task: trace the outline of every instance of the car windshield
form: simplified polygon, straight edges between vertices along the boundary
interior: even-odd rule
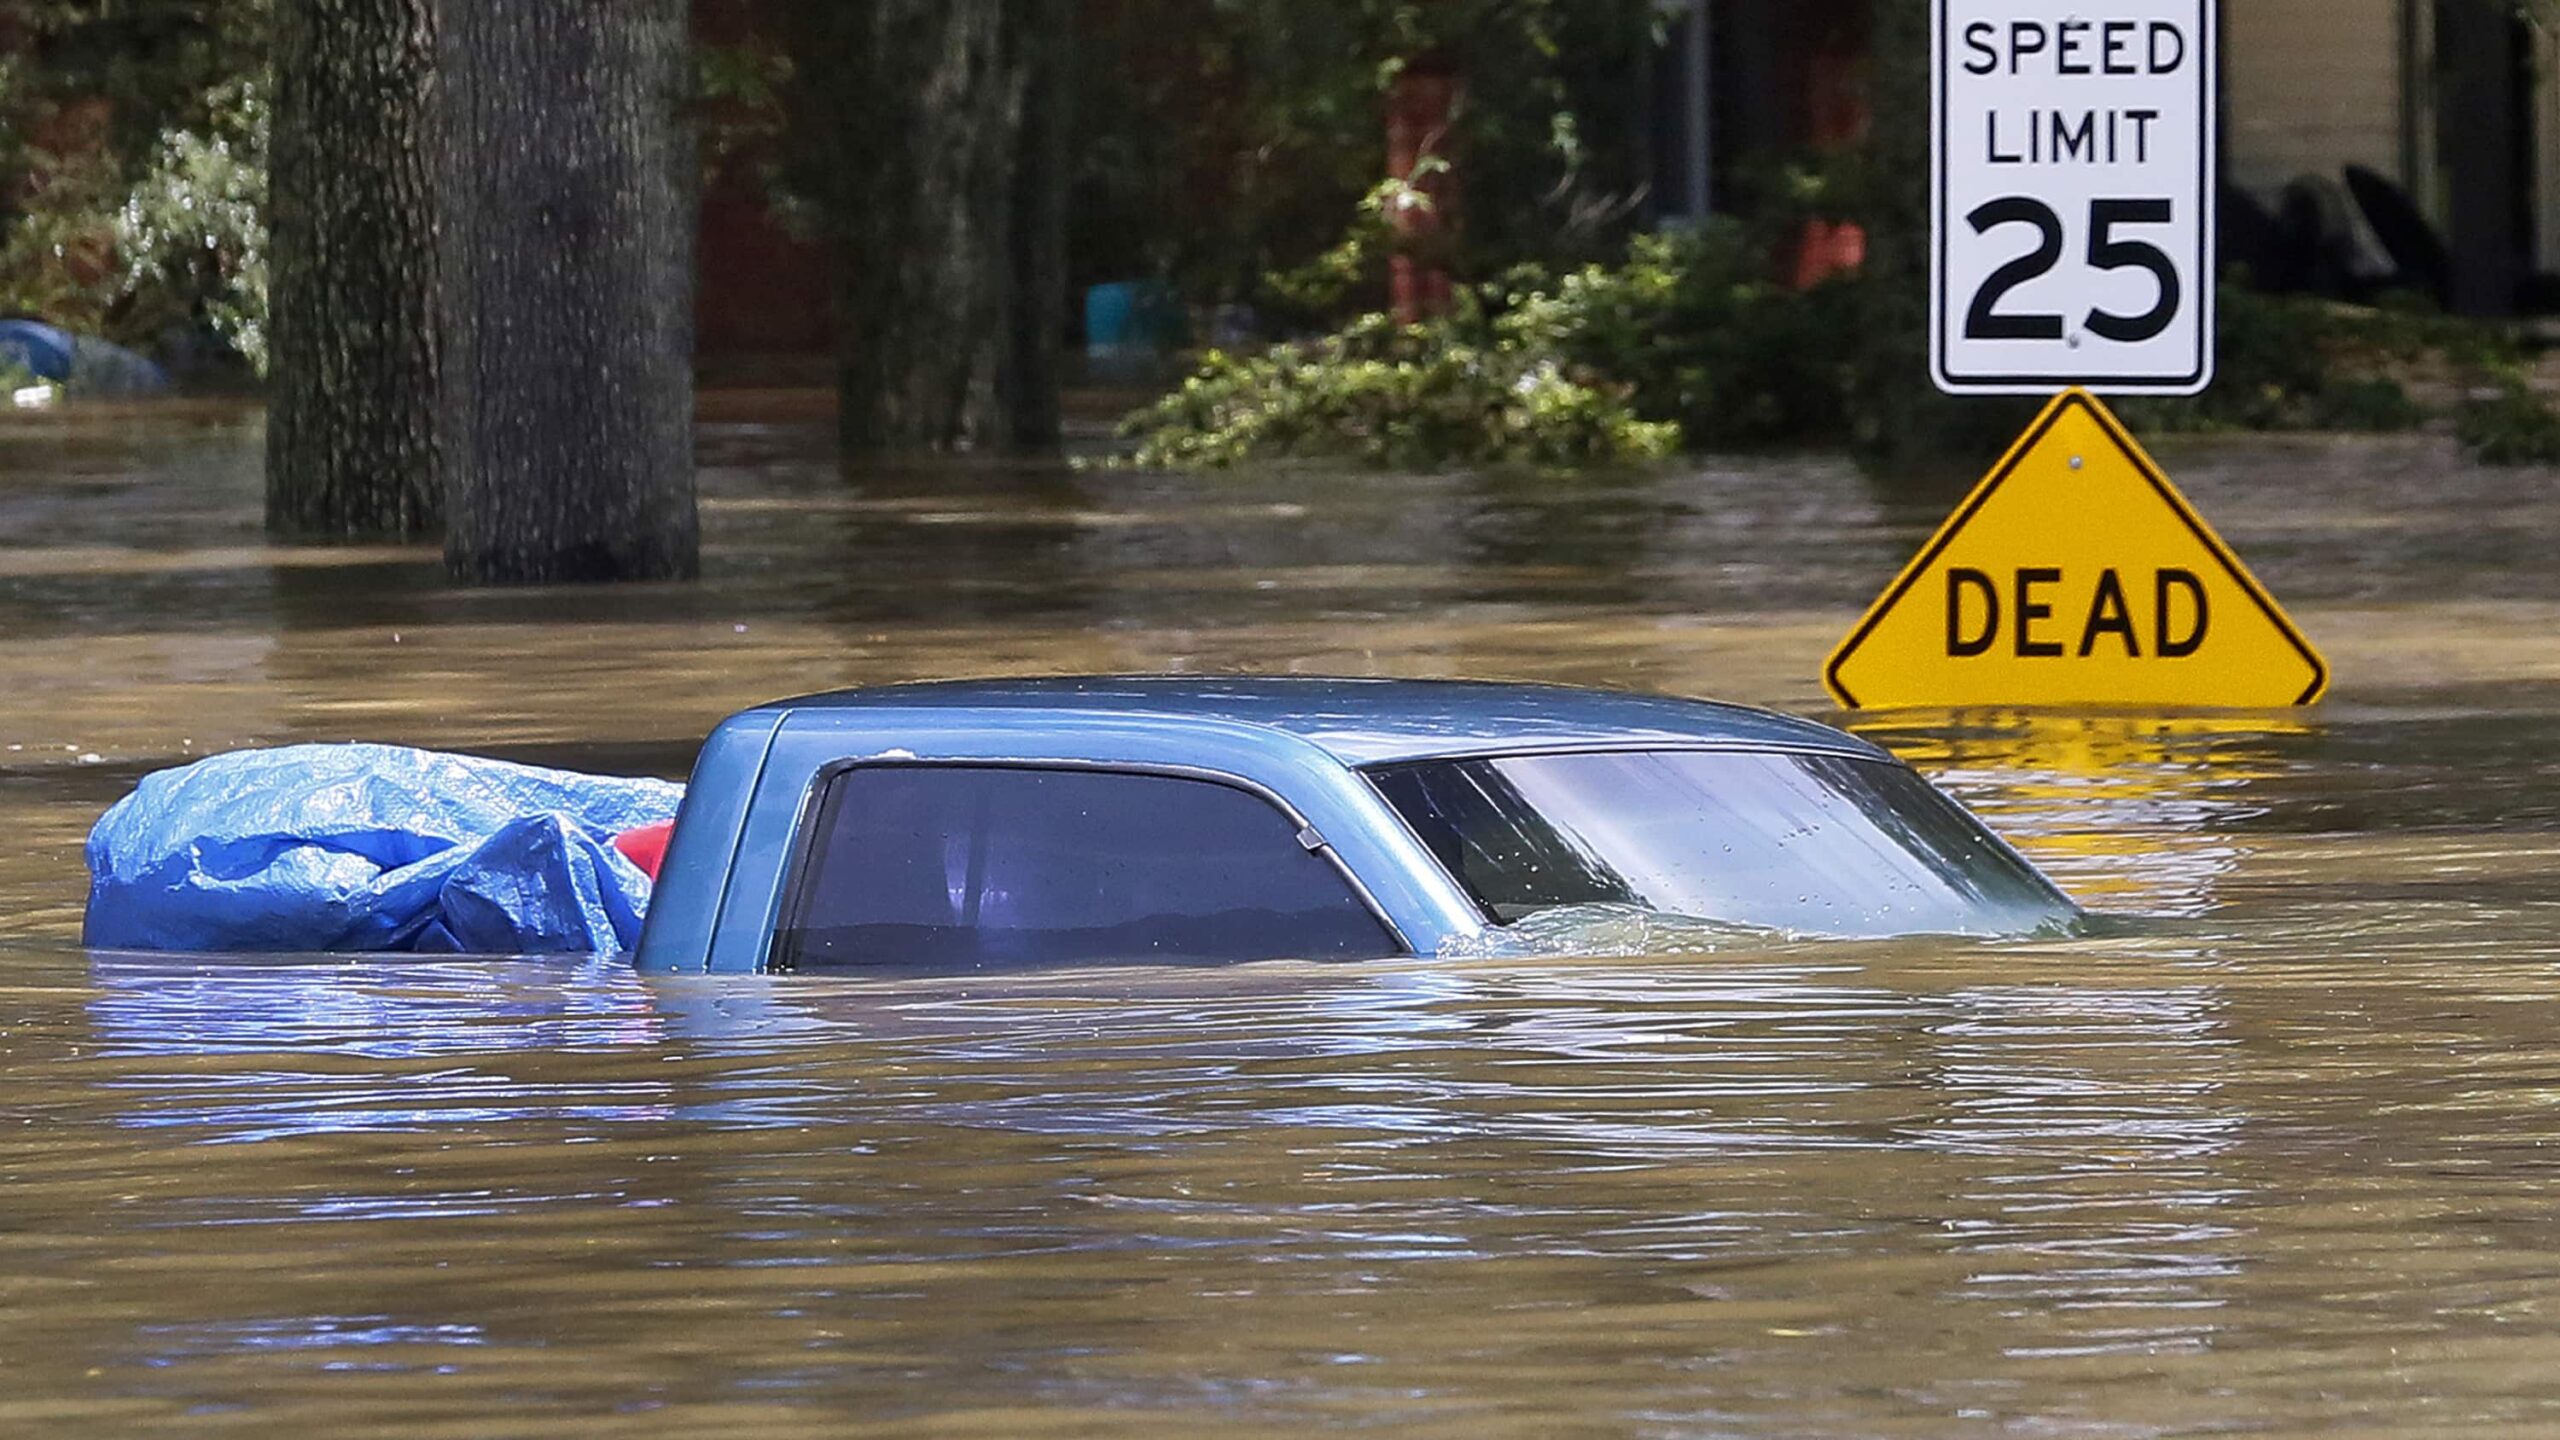
[[[1462,759],[1381,767],[1368,772],[1375,785],[1494,922],[1505,924],[1562,906],[1617,905],[1802,934],[1859,937],[1933,933],[2014,934],[2070,920],[2079,912],[2062,894],[1962,808],[1902,765],[1840,756],[1786,753],[1661,751]]]

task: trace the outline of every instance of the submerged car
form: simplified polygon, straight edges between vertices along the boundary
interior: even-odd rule
[[[1109,960],[1361,959],[1436,954],[1547,911],[1616,906],[1795,935],[2016,934],[2072,923],[2081,913],[2051,882],[1969,813],[1879,747],[1820,724],[1725,704],[1541,686],[1402,681],[1131,678],[936,683],[842,692],[760,706],[723,723],[700,755],[658,877],[636,955],[644,973],[883,969],[961,971]]]

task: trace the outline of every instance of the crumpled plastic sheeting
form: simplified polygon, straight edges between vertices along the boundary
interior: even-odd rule
[[[373,745],[291,747],[226,754],[150,776],[98,821],[86,848],[92,879],[84,942],[97,949],[211,952],[611,953],[635,946],[652,887],[648,877],[613,848],[614,835],[675,816],[683,787],[662,781],[588,776],[471,757]]]

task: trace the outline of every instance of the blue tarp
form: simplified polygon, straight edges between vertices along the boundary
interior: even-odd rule
[[[18,370],[35,379],[60,383],[67,381],[72,371],[76,341],[75,337],[54,327],[30,320],[0,320],[0,371]]]
[[[292,747],[223,755],[150,776],[100,820],[87,843],[92,885],[84,940],[100,949],[255,952],[607,953],[635,945],[651,888],[648,878],[612,847],[621,832],[674,818],[683,788],[663,781],[595,777],[470,757],[370,745]]]
[[[77,397],[158,395],[172,388],[169,376],[159,364],[133,351],[93,336],[77,335],[30,319],[0,320],[0,372],[22,371],[33,378],[58,384]]]

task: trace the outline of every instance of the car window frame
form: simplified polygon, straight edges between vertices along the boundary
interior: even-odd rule
[[[818,769],[802,795],[780,897],[760,968],[765,973],[791,973],[783,962],[783,937],[798,927],[824,844],[819,823],[832,787],[844,776],[859,770],[995,770],[1112,775],[1194,781],[1240,792],[1263,803],[1290,827],[1293,842],[1328,864],[1398,952],[1390,958],[1412,958],[1420,954],[1407,934],[1321,830],[1279,791],[1240,775],[1204,767],[1157,763],[1013,758],[864,757],[833,762]]]
[[[1706,754],[1793,756],[1829,758],[1903,770],[1914,775],[1972,819],[1988,839],[2039,880],[2072,915],[2085,915],[2085,908],[1986,819],[1904,761],[1890,753],[1866,754],[1845,747],[1785,743],[1711,741],[1656,743],[1613,741],[1478,750],[1372,762],[1355,768],[1355,772],[1414,848],[1493,930],[1507,929],[1518,922],[1502,920],[1443,860],[1377,782],[1381,772],[1430,765],[1597,755]]]

